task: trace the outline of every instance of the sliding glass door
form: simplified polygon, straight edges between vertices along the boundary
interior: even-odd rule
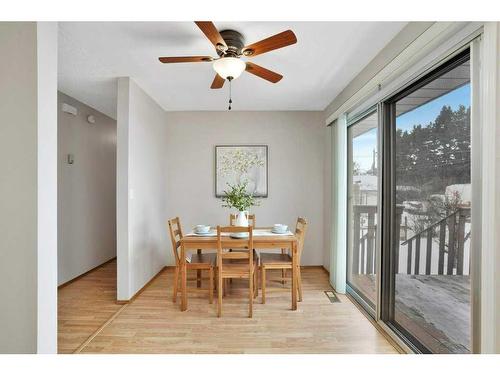
[[[359,300],[373,316],[375,312],[377,299],[376,276],[376,253],[378,185],[377,151],[378,139],[378,121],[377,112],[371,112],[351,122],[347,133],[348,149],[348,195],[347,214],[348,218],[347,237],[347,278],[348,292]]]
[[[380,102],[378,108],[353,117],[347,116],[347,290],[372,316],[381,321],[415,351],[427,353],[471,353],[471,258],[480,250],[471,248],[471,236],[474,226],[471,215],[473,190],[471,179],[471,82],[469,50],[465,50],[388,99]]]
[[[389,207],[384,206],[390,213],[391,237],[384,242],[384,252],[390,253],[391,265],[383,269],[391,274],[383,286],[386,296],[387,322],[405,339],[419,351],[438,353],[470,353],[471,316],[470,312],[471,290],[470,286],[471,230],[471,123],[470,118],[471,104],[469,56],[467,50],[391,99],[386,106],[388,123],[385,128],[390,134],[390,159],[383,165],[390,169],[390,177],[387,181]]]

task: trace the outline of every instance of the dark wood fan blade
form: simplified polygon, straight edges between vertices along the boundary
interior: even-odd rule
[[[210,88],[213,89],[219,89],[223,87],[225,80],[224,78],[223,78],[217,74],[216,75],[212,83]]]
[[[159,61],[163,63],[174,63],[193,62],[209,62],[213,60],[213,58],[209,56],[185,56],[183,57],[161,57],[160,56]]]
[[[242,50],[244,55],[250,57],[256,56],[270,51],[288,46],[296,43],[297,39],[295,35],[291,30],[285,31],[260,41],[244,47]]]
[[[270,82],[275,83],[279,82],[283,77],[283,76],[277,73],[250,62],[246,62],[246,71],[257,76],[262,78]]]
[[[215,26],[212,22],[208,21],[195,21],[196,25],[198,26],[208,39],[209,39],[217,50],[219,46],[227,50],[227,46],[224,40]]]

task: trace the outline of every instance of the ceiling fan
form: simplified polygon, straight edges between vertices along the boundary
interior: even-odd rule
[[[231,81],[239,77],[244,70],[273,83],[279,82],[284,76],[251,62],[246,62],[240,59],[242,56],[250,58],[270,51],[288,46],[296,43],[297,39],[295,35],[291,30],[287,30],[247,46],[242,34],[234,30],[223,30],[219,32],[213,23],[209,21],[195,21],[196,24],[210,41],[215,48],[218,58],[214,58],[210,56],[159,57],[160,62],[165,63],[200,62],[212,62],[216,75],[211,85],[211,89],[219,89],[223,87],[225,80]]]

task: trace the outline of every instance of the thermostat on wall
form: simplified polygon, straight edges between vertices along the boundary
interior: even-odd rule
[[[62,106],[62,111],[66,113],[72,114],[72,115],[76,116],[78,112],[76,107],[74,107],[66,103],[63,103]]]

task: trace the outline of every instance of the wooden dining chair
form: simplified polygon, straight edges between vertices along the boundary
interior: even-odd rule
[[[272,280],[278,280],[282,281],[286,279],[291,280],[283,275],[286,270],[292,270],[292,258],[290,254],[281,252],[283,253],[260,253],[260,264],[262,296],[262,303],[265,304],[266,282],[266,270],[277,269],[282,271],[282,277],[278,279],[269,279]],[[302,301],[302,283],[300,266],[300,262],[303,248],[304,240],[307,228],[307,222],[305,218],[298,217],[295,232],[297,239],[297,254],[298,258],[297,265],[298,263],[297,272],[297,286],[299,297],[298,301]]]
[[[208,292],[209,302],[211,304],[213,303],[214,279],[214,275],[216,259],[216,253],[210,253],[200,254],[192,254],[188,257],[186,257],[186,270],[208,271],[209,275],[208,278],[200,278],[203,280],[209,280],[209,284],[207,288],[188,288],[186,292]],[[179,217],[168,220],[169,231],[172,243],[172,247],[176,263],[174,272],[173,291],[173,302],[175,303],[179,291],[180,259],[180,246],[182,246],[180,241],[183,237],[183,234]],[[197,277],[187,279],[188,281],[201,280]]]
[[[249,224],[252,228],[256,229],[256,218],[255,214],[248,214],[248,218]],[[230,214],[229,221],[229,225],[231,226],[235,226],[236,218],[237,214]],[[258,266],[259,261],[258,254],[257,252],[254,252],[254,260],[257,264]],[[258,285],[256,281],[255,286],[255,291],[256,297],[258,294]],[[241,249],[229,249],[229,251],[233,251],[235,250],[237,251]],[[257,278],[258,272],[255,273],[256,280],[257,282]],[[232,279],[229,279],[229,283],[233,284],[232,283]],[[227,279],[224,286],[227,287]]]
[[[229,226],[225,227],[217,226],[217,255],[218,301],[217,316],[222,317],[222,299],[224,286],[223,285],[224,280],[233,278],[238,279],[248,279],[249,313],[250,318],[253,314],[253,300],[255,296],[255,270],[257,265],[255,261],[253,246],[253,230],[252,226],[245,227]],[[228,233],[248,233],[248,238],[245,238],[237,240],[227,237],[222,236]],[[234,246],[234,241],[238,241],[237,249],[245,249],[248,251],[236,251],[230,252],[229,249]]]
[[[254,228],[256,228],[256,219],[255,214],[248,214],[248,218],[249,224],[250,225]],[[229,221],[229,225],[234,227],[236,219],[237,215],[235,214],[230,214]]]

